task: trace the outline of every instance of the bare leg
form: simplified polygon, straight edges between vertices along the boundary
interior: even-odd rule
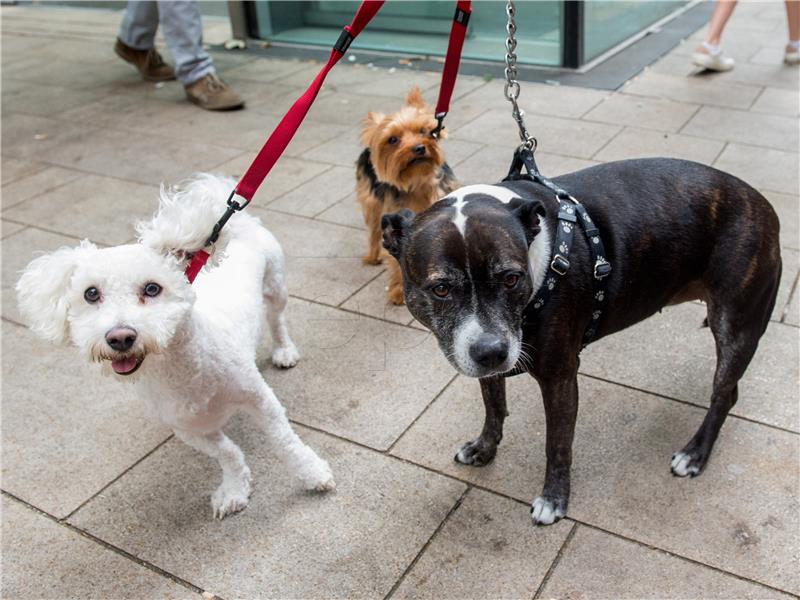
[[[725,27],[736,5],[736,0],[717,0],[713,12],[705,42],[713,46],[719,45]],[[706,48],[700,47],[704,50]]]
[[[479,379],[485,410],[485,419],[482,431],[478,438],[464,444],[455,457],[455,461],[464,464],[475,466],[484,466],[493,460],[500,442],[503,436],[503,426],[504,420],[507,415],[505,379],[502,375]]]
[[[786,48],[786,52],[792,52],[796,53],[800,50],[797,46],[798,42],[800,42],[800,0],[786,0],[785,4],[786,6],[787,20],[790,44]]]
[[[221,519],[228,515],[239,511],[247,506],[251,490],[251,473],[245,462],[243,454],[239,447],[221,431],[211,434],[203,435],[191,433],[175,429],[176,436],[190,446],[217,460],[223,472],[222,482],[216,491],[211,495],[211,503],[214,517]]]

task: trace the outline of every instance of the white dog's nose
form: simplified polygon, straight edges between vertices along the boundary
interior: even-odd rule
[[[137,337],[137,332],[131,328],[123,327],[115,327],[108,331],[105,336],[106,341],[111,348],[120,352],[129,350],[133,345]]]

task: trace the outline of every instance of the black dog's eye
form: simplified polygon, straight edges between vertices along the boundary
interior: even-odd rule
[[[441,298],[445,298],[449,295],[451,287],[446,284],[439,284],[432,288],[433,293],[437,296]]]
[[[515,273],[510,273],[505,276],[504,280],[504,284],[507,289],[512,289],[516,286],[520,279],[519,274]]]
[[[101,295],[99,290],[95,287],[90,287],[85,290],[84,295],[85,300],[89,303],[95,303],[100,300]]]
[[[392,136],[387,140],[389,145],[396,145],[398,142],[399,141],[397,137],[396,136]]]
[[[149,282],[144,286],[143,291],[144,295],[150,297],[154,297],[160,294],[162,287],[158,284],[153,282]]]

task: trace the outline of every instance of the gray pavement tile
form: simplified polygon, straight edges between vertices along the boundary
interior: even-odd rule
[[[33,63],[12,63],[4,67],[5,75],[14,79],[33,82],[46,82],[55,87],[61,87],[84,91],[97,89],[103,86],[120,82],[141,81],[141,77],[136,70],[120,61],[99,64],[48,58],[36,56],[37,61]]]
[[[0,239],[4,239],[11,236],[20,231],[24,230],[27,226],[23,224],[16,223],[2,219],[0,222]]]
[[[163,182],[177,182],[198,171],[208,171],[240,154],[240,150],[133,132],[100,129],[78,131],[62,144],[45,149],[41,155],[43,159],[53,163],[102,175],[108,175],[154,185]]]
[[[664,156],[690,160],[711,165],[724,147],[724,142],[686,135],[644,129],[626,128],[595,155],[593,159],[605,161],[658,156]]]
[[[374,277],[375,273],[361,262],[365,244],[364,233],[354,229],[265,209],[252,205],[247,210],[252,210],[273,233],[281,244],[287,260],[287,275],[290,294],[306,299],[333,306],[342,302]]]
[[[699,105],[659,98],[650,98],[621,94],[617,94],[608,97],[585,115],[583,119],[591,121],[596,121],[663,131],[676,132],[697,112]]]
[[[8,79],[4,79],[3,84],[2,103],[4,111],[10,111],[52,117],[69,109],[90,103],[96,98],[96,91],[92,89],[77,89],[29,81],[19,85],[7,86]]]
[[[3,156],[20,160],[39,159],[45,160],[43,154],[46,150],[56,148],[72,141],[77,137],[82,135],[86,136],[86,126],[82,124],[36,116],[3,111],[2,118],[2,148]]]
[[[10,158],[2,157],[2,164],[0,167],[0,176],[2,179],[2,185],[4,186],[15,181],[30,176],[49,167],[46,164],[32,160],[21,160]]]
[[[301,80],[297,83],[304,88],[308,86],[313,79],[315,66],[307,61],[279,59],[273,59],[259,56],[256,60],[252,60],[240,66],[225,70],[223,75],[226,79],[247,79],[263,83],[273,83],[280,79],[282,84],[293,86],[292,76],[296,75]],[[317,65],[315,70],[319,71],[322,65]]]
[[[752,85],[769,86],[796,91],[800,85],[800,71],[795,67],[784,65],[782,61],[772,65],[758,65],[746,63],[740,63],[730,71],[722,73],[711,73],[707,72],[697,75],[701,77],[713,78],[725,82],[738,82]]]
[[[132,387],[102,376],[97,365],[88,363],[76,348],[59,348],[39,339],[23,327],[6,322],[2,324],[3,373],[3,489],[56,517],[63,518],[165,439],[171,432],[145,418],[143,406],[136,398]]]
[[[538,116],[535,120],[527,119],[529,130],[538,140],[540,150],[548,152],[588,159],[621,130],[619,126],[545,116]],[[509,153],[509,159],[519,140],[517,127],[509,112],[505,110],[493,109],[484,113],[470,122],[452,131],[454,137],[506,147]]]
[[[395,98],[399,106],[407,93],[412,87],[418,87],[423,91],[429,91],[424,96],[434,106],[441,77],[440,73],[428,71],[414,71],[398,65],[395,70],[380,68],[362,68],[360,72],[361,76],[345,83],[331,82],[339,91],[345,91],[356,94],[387,96]],[[352,72],[359,72],[352,68]]]
[[[798,230],[800,229],[800,196],[796,195],[782,194],[777,192],[763,191],[763,195],[769,200],[779,217],[781,232],[780,230],[781,246],[789,248],[800,249],[800,234]]]
[[[704,106],[700,110],[683,129],[681,133],[732,142],[758,145],[788,151],[797,151],[800,147],[800,134],[797,127],[797,119],[788,117],[715,107]]]
[[[757,65],[774,65],[783,63],[785,53],[783,48],[773,47],[762,47],[750,57],[748,62]]]
[[[719,82],[715,80],[676,76],[656,73],[651,70],[647,70],[622,88],[623,93],[631,95],[663,98],[696,104],[714,105],[742,109],[748,109],[761,92],[762,88],[758,86]]]
[[[793,564],[799,551],[797,485],[800,438],[793,434],[730,417],[724,426],[709,465],[700,477],[680,479],[670,475],[669,457],[689,440],[703,420],[704,410],[580,376],[581,405],[575,437],[571,501],[567,516],[606,530],[793,593],[800,591],[800,578]],[[524,376],[509,379],[508,404],[510,415],[496,459],[483,469],[456,464],[452,457],[462,444],[479,433],[484,415],[477,381],[460,378],[441,395],[394,447],[393,454],[528,502],[540,492],[544,476],[545,455],[544,440],[545,424],[539,389],[531,378]],[[527,516],[525,505],[518,509]]]
[[[738,63],[747,62],[749,58],[759,51],[763,46],[760,40],[752,40],[745,37],[739,37],[734,43],[730,44],[726,43],[724,47],[725,54],[733,58]],[[687,39],[671,50],[666,56],[673,57],[680,56],[688,64],[691,56],[700,44],[700,41],[693,39]]]
[[[309,112],[309,117],[317,121],[347,126],[349,128],[359,124],[370,111],[381,112],[389,114],[398,110],[402,105],[403,97],[355,94],[348,91],[336,91],[323,89]]]
[[[793,117],[797,117],[800,112],[800,96],[798,96],[797,90],[787,90],[769,87],[766,87],[750,109],[752,111]]]
[[[532,598],[573,525],[567,521],[562,521],[553,527],[534,529],[526,512],[518,503],[472,488],[463,502],[451,516],[396,591],[392,598],[464,599]]]
[[[800,272],[800,251],[784,248],[781,253],[782,265],[781,281],[776,299],[775,307],[772,314],[771,319],[775,321],[780,321],[783,316],[788,310],[788,305],[794,284]]]
[[[303,153],[303,158],[317,161],[352,168],[355,177],[355,164],[364,147],[359,140],[361,125],[343,131],[339,134],[325,142],[318,145]]]
[[[301,360],[297,367],[288,371],[275,369],[265,361],[262,372],[288,410],[292,419],[380,450],[386,450],[447,383],[453,377],[433,338],[425,332],[314,304],[292,298],[288,308],[290,332],[301,353]],[[263,347],[269,347],[265,336]]]
[[[356,200],[354,192],[336,203],[315,217],[316,219],[343,225],[358,229],[365,230],[361,209]]]
[[[19,45],[24,51],[23,56],[34,56],[40,59],[61,60],[82,63],[100,64],[113,63],[120,61],[113,50],[114,40],[104,41],[70,39],[62,37],[57,43],[42,43],[42,40],[31,36],[20,36],[6,31],[7,27],[4,27],[3,35],[11,38],[11,47]],[[3,49],[3,63],[7,62],[6,58],[14,58],[21,55],[15,50],[10,57],[6,55],[6,43],[4,38]],[[22,39],[31,40],[34,44],[18,44]]]
[[[406,307],[393,305],[386,299],[386,289],[388,282],[388,277],[385,271],[344,303],[342,308],[397,323],[407,325],[412,322],[413,318]],[[379,273],[383,266],[374,266],[375,272]],[[385,261],[394,260],[387,257]]]
[[[796,327],[800,327],[800,280],[795,282],[794,291],[785,318],[785,323]]]
[[[298,215],[312,217],[322,212],[346,196],[352,194],[355,187],[355,170],[351,167],[334,166],[271,202],[269,208]]]
[[[583,351],[580,372],[648,391],[706,406],[710,398],[716,359],[716,349],[710,329],[700,327],[706,315],[706,307],[693,302],[671,307],[631,328],[598,341]],[[800,432],[800,406],[798,402],[798,366],[800,359],[796,330],[772,321],[762,338],[759,348],[739,385],[739,400],[731,412],[765,423]]]
[[[154,598],[169,599],[200,598],[200,596],[172,581],[112,551],[10,499],[2,497],[3,536],[2,540],[3,560],[2,597],[8,598],[39,600],[43,598],[126,599]]]
[[[2,245],[2,300],[2,316],[18,322],[22,322],[18,309],[14,288],[21,272],[31,260],[44,253],[53,251],[63,246],[75,247],[79,240],[32,228],[28,228],[4,241]]]
[[[595,598],[609,598],[638,600],[671,598],[738,599],[791,598],[791,596],[685,560],[658,550],[650,548],[580,525],[539,595],[543,598],[568,598],[572,600]]]
[[[106,177],[84,175],[79,178],[4,211],[3,215],[10,219],[80,238],[88,238],[109,245],[123,244],[135,236],[134,225],[136,221],[150,218],[158,207],[158,188],[153,185],[147,185]]]
[[[9,184],[4,185],[1,192],[2,198],[2,209],[5,214],[10,208],[26,202],[35,197],[80,178],[84,175],[78,171],[56,167],[46,167]]]
[[[754,187],[765,190],[771,190],[793,195],[800,194],[800,171],[797,167],[800,157],[797,152],[789,152],[735,143],[729,143],[713,166],[721,170],[735,174]]]
[[[207,496],[218,480],[218,466],[174,439],[131,471],[74,516],[72,522],[92,533],[199,586],[227,598],[372,598],[385,596],[464,491],[465,485],[362,448],[298,427],[298,434],[330,462],[337,481],[337,491],[324,495],[299,491],[280,463],[267,454],[258,431],[248,423],[230,426],[230,437],[241,444],[253,472],[255,488],[248,507],[242,513],[217,522],[211,518]]]
[[[478,142],[463,140],[459,139],[456,135],[450,136],[448,132],[442,142],[442,146],[444,150],[446,162],[453,168],[458,179],[458,165],[467,159],[481,151],[484,146],[482,143]]]

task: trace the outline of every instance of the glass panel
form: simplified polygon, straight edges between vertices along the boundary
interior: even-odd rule
[[[438,56],[445,55],[455,2],[387,2],[375,18],[353,43],[352,48]],[[259,37],[270,40],[326,46],[332,45],[337,39],[342,26],[350,22],[360,3],[355,1],[333,0],[321,0],[301,2],[279,2],[260,0],[255,3]],[[561,1],[517,2],[518,47],[516,51],[519,63],[559,66],[561,58]],[[462,55],[467,59],[503,61],[505,53],[505,3],[496,1],[484,0],[472,2],[472,13]]]
[[[590,60],[642,30],[651,24],[683,5],[685,1],[652,0],[645,2],[638,0],[591,0],[583,4],[584,16],[584,63]]]

